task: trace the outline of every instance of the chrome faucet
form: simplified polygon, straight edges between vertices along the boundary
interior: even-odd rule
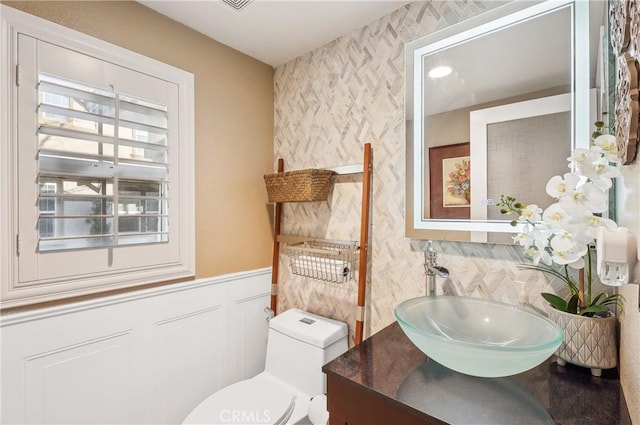
[[[427,243],[427,248],[425,252],[425,260],[424,264],[426,276],[426,296],[436,296],[436,275],[445,278],[449,278],[449,271],[444,267],[437,265],[437,253],[430,239]]]

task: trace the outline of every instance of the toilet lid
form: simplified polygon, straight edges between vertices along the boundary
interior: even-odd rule
[[[295,405],[295,398],[293,394],[281,388],[275,388],[257,380],[245,380],[221,389],[206,399],[192,411],[183,423],[190,424],[270,424],[278,425],[286,423],[293,412]]]

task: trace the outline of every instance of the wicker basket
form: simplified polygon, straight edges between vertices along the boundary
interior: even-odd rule
[[[327,200],[329,192],[331,188],[331,178],[334,172],[330,170],[314,169],[302,170],[264,175],[268,196],[269,203],[284,202],[298,202],[321,201]]]

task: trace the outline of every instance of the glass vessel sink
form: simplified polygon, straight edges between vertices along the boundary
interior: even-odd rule
[[[478,298],[450,296],[439,296],[435,297],[419,297],[404,301],[395,308],[395,315],[402,329],[415,346],[433,360],[450,369],[469,375],[483,377],[498,377],[514,375],[530,369],[540,364],[554,353],[562,341],[564,336],[562,329],[550,320],[540,315],[512,305]]]

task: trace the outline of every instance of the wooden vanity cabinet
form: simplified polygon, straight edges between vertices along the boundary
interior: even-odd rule
[[[459,413],[468,413],[467,417],[482,417],[495,424],[554,423],[569,425],[632,425],[631,419],[616,370],[608,370],[595,382],[589,369],[571,365],[560,366],[551,358],[531,370],[509,377],[492,379],[486,377],[487,398],[479,405],[479,391],[483,391],[483,385],[470,390],[468,384],[479,378],[459,377],[445,387],[444,375],[437,378],[430,374],[429,359],[411,343],[398,324],[394,322],[321,368],[327,377],[327,403],[330,425],[411,425],[418,424],[437,425],[462,422]],[[583,406],[598,406],[586,415]],[[567,397],[582,401],[579,403],[565,403]],[[517,397],[505,397],[504,391]]]
[[[330,425],[401,425],[440,425],[445,423],[407,406],[387,398],[367,388],[331,374],[327,374],[327,401]]]

